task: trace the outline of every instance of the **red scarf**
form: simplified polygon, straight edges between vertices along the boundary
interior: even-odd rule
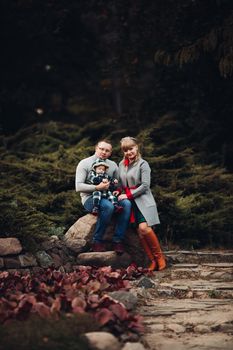
[[[129,159],[128,158],[124,158],[124,161],[123,162],[125,167],[128,167],[129,165]]]

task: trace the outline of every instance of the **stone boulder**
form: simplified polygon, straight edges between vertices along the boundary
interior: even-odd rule
[[[108,349],[115,350],[121,350],[121,345],[117,338],[113,335],[107,332],[88,332],[90,333],[85,333],[84,336],[87,339],[91,350],[110,350]]]
[[[21,253],[22,249],[22,248],[21,244],[17,238],[0,238],[0,256],[13,255]]]
[[[109,292],[108,295],[112,298],[123,304],[127,310],[133,310],[136,308],[138,301],[138,297],[136,296],[132,293],[127,291],[123,291],[119,290],[120,291]]]
[[[80,253],[87,252],[90,248],[90,244],[95,227],[97,219],[97,217],[91,214],[86,214],[86,215],[78,219],[69,229],[65,234],[64,238],[64,242],[66,246],[78,255],[78,263],[82,263],[85,259],[85,264],[87,264],[87,259],[92,265],[91,261],[96,261],[99,267],[101,258],[97,258],[96,254],[92,255],[81,255]],[[126,258],[124,263],[124,255],[119,258],[122,262],[122,267],[124,266],[127,260],[131,262],[135,262],[139,266],[145,267],[148,263],[148,259],[142,249],[135,229],[129,228],[126,233],[126,236],[124,242],[127,255],[131,257],[130,259]],[[112,222],[109,226],[104,237],[106,244],[108,250],[111,250],[112,237],[114,232],[115,226],[115,219],[114,216]],[[107,261],[112,262],[108,264],[112,266],[113,261],[111,259],[115,253],[111,252],[110,256],[108,256],[107,260],[99,253],[103,258],[107,265]],[[114,262],[116,257],[114,256]]]
[[[79,253],[84,251],[88,249],[89,241],[90,243],[91,239],[96,223],[97,219],[94,215],[90,214],[88,214],[78,219],[69,229],[65,234],[64,238],[64,242],[67,247],[71,250],[76,253]]]
[[[117,255],[116,252],[112,251],[107,251],[105,252],[92,252],[82,253],[78,255],[77,260],[77,264],[80,265],[100,266],[111,266],[114,268],[120,268],[127,267],[129,266],[131,262],[131,258],[129,254],[125,253],[121,255]]]
[[[132,342],[126,342],[123,348],[121,349],[124,350],[145,350],[145,349],[144,345],[138,342],[136,343],[137,342],[132,343],[134,342],[130,343]]]

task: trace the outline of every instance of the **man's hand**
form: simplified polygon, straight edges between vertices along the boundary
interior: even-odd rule
[[[108,181],[106,182],[102,182],[96,186],[96,190],[100,191],[107,190],[109,188],[110,182]]]

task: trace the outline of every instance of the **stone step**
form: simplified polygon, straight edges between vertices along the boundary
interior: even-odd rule
[[[184,284],[184,280],[177,280],[169,282],[160,283],[156,288],[155,293],[160,296],[164,296],[172,298],[186,298],[184,297],[191,298],[196,298],[194,297],[201,298],[233,298],[233,282],[227,281],[222,282],[209,280],[192,280],[186,279]]]
[[[206,334],[196,333],[178,333],[178,334],[174,331],[170,330],[170,332],[164,332],[164,334],[156,330],[151,333],[143,337],[144,342],[145,342],[150,350],[213,350],[232,350],[232,335],[224,333],[214,332]]]
[[[191,299],[173,300],[165,300],[160,298],[159,297],[157,301],[156,298],[153,303],[151,300],[146,302],[146,305],[140,308],[140,312],[145,316],[145,310],[148,311],[150,316],[152,311],[153,315],[155,312],[160,315],[163,315],[164,312],[168,312],[173,314],[179,312],[189,312],[195,310],[214,310],[218,307],[223,307],[229,305],[229,303],[233,303],[232,299],[224,299],[226,300],[218,299]],[[232,309],[233,311],[233,304]]]
[[[181,263],[189,263],[193,264],[208,263],[214,263],[233,262],[233,252],[232,250],[226,251],[227,250],[221,251],[195,251],[175,250],[171,250],[169,251],[164,251],[165,254],[168,259],[168,262],[172,264]]]
[[[216,349],[227,350],[232,348],[233,322],[233,304],[232,299],[225,300],[219,299],[210,299],[200,300],[196,299],[168,300],[158,298],[153,300],[147,300],[146,305],[140,307],[140,314],[143,315],[146,332],[143,338],[150,349],[163,350],[168,350],[172,349],[183,350],[196,349],[211,350]]]
[[[233,263],[204,263],[200,265],[196,264],[174,264],[170,269],[170,280],[179,279],[201,279],[225,281],[233,281]]]

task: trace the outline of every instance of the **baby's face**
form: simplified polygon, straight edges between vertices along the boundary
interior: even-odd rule
[[[107,171],[106,170],[106,169],[104,165],[100,165],[96,167],[95,170],[97,174],[101,174]]]

